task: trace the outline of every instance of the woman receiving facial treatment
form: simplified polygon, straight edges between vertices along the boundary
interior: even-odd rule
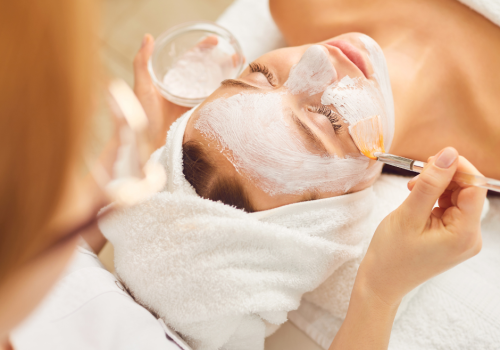
[[[372,80],[375,72],[381,80],[389,77],[394,97],[394,115],[391,108],[383,113],[385,145],[395,154],[423,161],[445,146],[453,146],[474,163],[486,176],[500,178],[500,164],[490,161],[496,158],[500,137],[500,120],[497,116],[500,105],[496,94],[500,89],[500,80],[495,78],[497,62],[500,58],[500,31],[498,27],[456,1],[432,1],[421,3],[384,1],[359,10],[360,6],[356,1],[298,1],[294,3],[270,0],[271,13],[289,45],[308,45],[277,50],[258,58],[242,76],[242,81],[254,86],[253,93],[288,91],[287,98],[282,103],[287,110],[283,112],[291,124],[298,124],[297,131],[316,155],[327,154],[339,156],[359,154],[348,133],[346,109],[337,109],[341,103],[353,104],[343,87],[327,87],[329,82],[340,81],[346,76],[360,80]],[[308,50],[310,43],[319,42],[323,44],[322,49],[327,51],[335,69],[328,78],[328,69],[317,69],[325,80],[325,86],[316,91],[306,90],[296,93],[288,86],[302,82],[307,77],[299,75],[299,69],[314,64],[310,59],[317,50]],[[376,72],[369,50],[360,35],[343,33],[360,31],[371,36],[380,45],[388,64],[388,72]],[[257,211],[288,202],[278,196],[260,198],[260,193],[252,187],[248,192]],[[238,92],[251,93],[249,87],[228,83],[211,96],[210,100]],[[198,130],[191,121],[187,126],[186,141],[199,136]],[[270,165],[286,169],[287,157],[277,155]],[[250,163],[254,158],[239,155],[255,170],[248,177],[267,170]],[[274,158],[272,145],[262,141],[263,155]],[[226,114],[218,113],[220,121],[223,117],[230,118],[232,123],[238,123],[240,115],[232,115],[228,109]],[[390,93],[381,89],[382,97],[392,106]],[[421,26],[421,17],[427,18],[432,25]],[[280,142],[276,135],[268,135],[274,142]],[[294,191],[300,191],[302,185],[294,184]],[[300,67],[290,70],[303,57]],[[289,178],[278,175],[279,180],[287,182]],[[265,103],[261,104],[260,112],[265,114]],[[242,187],[253,186],[243,180]],[[261,123],[252,127],[260,131]],[[315,194],[303,193],[304,198]],[[326,192],[327,188],[323,186],[320,191]],[[341,91],[345,96],[339,97]]]
[[[347,34],[333,40],[333,44],[349,47],[351,53],[359,62],[360,69],[338,47],[325,43],[274,51],[251,63],[239,80],[228,80],[195,111],[187,124],[184,136],[184,174],[201,196],[222,201],[250,212],[266,210],[292,203],[337,196],[362,190],[370,186],[380,173],[381,164],[360,155],[347,129],[351,121],[371,115],[381,115],[386,147],[390,147],[394,131],[394,111],[387,69],[381,50],[371,38],[360,34]],[[212,198],[212,192],[220,195],[238,193],[227,198]],[[214,179],[200,179],[199,172]],[[223,184],[227,191],[216,189]],[[348,41],[357,44],[358,49]]]
[[[63,129],[71,137],[61,140],[49,136],[55,129],[42,129],[47,152],[40,154],[40,144],[20,141],[31,140],[33,128],[12,127],[14,120],[27,120],[26,124],[51,125],[61,102],[55,96],[19,103],[26,95],[25,81],[30,81],[29,97],[58,90],[68,94],[64,111],[68,120],[79,123],[90,111],[80,108],[83,100],[90,104],[90,63],[75,65],[72,54],[91,52],[91,37],[82,34],[63,58],[63,51],[47,50],[47,62],[72,61],[71,68],[51,66],[50,74],[26,75],[19,58],[38,57],[39,52],[24,44],[26,38],[37,39],[42,25],[50,40],[60,43],[58,33],[90,31],[91,10],[85,1],[66,7],[53,0],[54,11],[41,12],[30,6],[34,18],[48,18],[39,26],[16,30],[24,6],[15,3],[3,11],[2,33],[12,33],[10,54],[2,56],[2,92],[0,141],[3,149],[1,178],[2,206],[12,210],[0,220],[3,250],[0,277],[0,347],[7,349],[68,349],[90,344],[88,348],[169,348],[175,330],[194,349],[263,349],[264,338],[287,320],[287,313],[298,308],[304,295],[343,320],[330,349],[387,348],[393,322],[404,296],[425,281],[475,255],[481,249],[480,218],[486,191],[451,182],[456,170],[481,174],[451,146],[435,153],[423,173],[408,184],[411,194],[402,193],[402,204],[384,201],[384,193],[393,190],[376,183],[382,165],[361,155],[346,130],[351,122],[368,113],[381,116],[386,148],[403,155],[414,155],[394,148],[400,135],[398,114],[394,114],[391,87],[391,64],[387,69],[382,48],[368,35],[350,34],[312,44],[274,51],[254,61],[238,80],[227,81],[201,105],[176,119],[182,109],[160,98],[147,73],[147,61],[153,50],[153,39],[147,35],[135,61],[136,92],[155,131],[152,139],[169,131],[166,144],[153,154],[150,161],[163,165],[168,176],[165,188],[132,208],[106,207],[99,227],[115,247],[116,272],[134,299],[110,287],[122,286],[112,275],[96,264],[71,274],[74,264],[35,316],[21,327],[16,328],[41,299],[63,269],[76,242],[74,234],[92,211],[96,198],[104,198],[95,186],[88,190],[76,175],[80,169],[74,160],[83,152],[84,127]],[[52,185],[57,194],[51,211],[44,210],[49,194],[35,191],[28,211],[23,205],[26,183],[36,186],[40,170],[26,172],[11,146],[15,139],[27,155],[42,154],[36,161],[48,162],[58,150],[71,146],[58,182]],[[93,254],[79,247],[78,262]],[[34,242],[23,247],[19,231]],[[74,289],[68,277],[77,278],[80,289]],[[157,317],[171,328],[158,328]],[[37,72],[48,73],[44,65],[34,67]],[[494,170],[484,168],[485,175],[495,176]],[[43,279],[38,267],[51,274]],[[23,184],[14,174],[26,174]],[[84,303],[85,298],[99,291],[96,297]],[[52,18],[75,18],[59,23]],[[33,217],[40,226],[27,225]]]

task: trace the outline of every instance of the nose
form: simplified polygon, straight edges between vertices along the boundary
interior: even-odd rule
[[[324,46],[318,45],[311,45],[304,53],[298,63],[291,68],[288,80],[285,84],[292,94],[307,93],[310,95],[316,94],[325,90],[327,86],[337,79],[337,73],[333,64],[329,56],[328,51]]]
[[[324,45],[320,45],[316,44],[311,46],[316,46],[320,48],[326,55],[328,58],[330,55],[329,51]]]

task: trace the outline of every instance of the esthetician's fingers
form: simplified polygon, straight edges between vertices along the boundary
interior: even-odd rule
[[[476,229],[479,230],[480,218],[485,199],[488,190],[482,188],[458,183],[458,188],[452,193],[451,200],[453,205],[459,210],[460,216],[458,216],[459,220],[459,225],[465,230],[472,230]],[[460,157],[458,168],[458,171],[471,174],[482,176],[482,175],[467,159]],[[445,217],[442,219],[456,219],[457,216],[452,216],[453,213],[450,213],[450,217]]]
[[[409,181],[407,185],[408,188],[411,192],[418,179],[419,179],[419,175],[418,175],[409,180]],[[452,181],[446,190],[451,192],[455,190],[460,187],[456,182]],[[432,158],[434,158],[433,156]]]
[[[151,78],[148,71],[148,61],[152,54],[154,49],[154,38],[150,34],[146,34],[143,39],[140,49],[136,55],[133,62],[134,72],[134,90],[139,99],[142,95],[151,93],[156,91]]]
[[[419,177],[419,175],[417,175],[411,179],[408,183],[408,189],[411,191],[413,188]],[[427,163],[430,163],[434,158],[435,160],[435,156],[432,156],[427,159]],[[449,187],[447,188],[448,190],[452,190],[455,188],[449,188],[454,184],[456,183],[452,182],[451,182]]]
[[[430,161],[419,176],[412,189],[411,193],[400,208],[404,213],[404,217],[411,217],[416,220],[415,222],[425,226],[433,207],[436,202],[445,191],[449,185],[458,166],[458,153],[453,147],[448,147],[441,151],[435,158]]]
[[[412,191],[413,188],[417,181],[418,181],[419,175],[417,175],[411,179],[408,183],[407,186],[410,191]]]
[[[201,48],[211,48],[217,45],[218,44],[218,40],[217,36],[213,35],[210,35],[201,40],[196,46],[200,47]]]
[[[196,46],[207,49],[212,48],[218,45],[218,40],[217,36],[212,35],[206,37],[199,42]],[[244,64],[245,62],[245,57],[241,56],[237,53],[236,53],[231,56],[233,67],[237,67],[241,58],[243,61]]]
[[[168,115],[173,113],[170,111],[166,111],[168,103],[160,94],[154,85],[148,70],[148,62],[154,50],[154,39],[150,34],[146,34],[143,39],[142,44],[133,62],[134,70],[134,91],[146,113],[149,123],[148,131],[150,140],[153,148],[159,147],[164,141],[164,135],[170,124],[167,123]]]
[[[432,211],[432,216],[433,214],[436,218],[441,219],[444,214],[446,209],[441,207],[434,207]]]
[[[440,197],[438,200],[438,206],[445,209],[450,207],[454,205],[452,201],[452,196],[454,192],[449,190],[446,190]]]
[[[451,206],[455,206],[456,204],[456,199],[454,202],[453,198],[458,194],[458,189],[459,191],[462,187],[456,182],[454,181],[450,182],[450,183],[445,191],[438,201],[438,205],[443,208],[447,208]],[[458,169],[460,169],[460,164],[461,160],[459,159],[462,157],[459,157]]]

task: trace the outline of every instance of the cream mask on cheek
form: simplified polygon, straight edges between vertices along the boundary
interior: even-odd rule
[[[395,121],[393,99],[389,76],[385,58],[382,51],[376,42],[370,37],[363,35],[360,39],[369,53],[369,57],[374,69],[373,80],[358,77],[354,78],[347,76],[329,86],[324,92],[321,98],[322,105],[332,105],[343,118],[347,124],[352,125],[361,120],[377,115],[379,115],[382,122],[385,149],[388,151],[392,142],[394,131],[394,119]]]
[[[323,47],[319,45],[311,45],[305,52],[298,63],[291,68],[288,79],[284,85],[292,94],[307,93],[313,95],[324,91],[337,77],[337,73]]]

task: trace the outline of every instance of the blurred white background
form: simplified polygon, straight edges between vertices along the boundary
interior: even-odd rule
[[[102,55],[103,63],[110,77],[118,77],[123,79],[132,87],[133,81],[132,61],[141,44],[142,39],[145,33],[149,33],[156,37],[173,26],[184,22],[196,20],[208,20],[215,21],[222,12],[231,4],[233,0],[102,0],[102,23],[101,27]]]

